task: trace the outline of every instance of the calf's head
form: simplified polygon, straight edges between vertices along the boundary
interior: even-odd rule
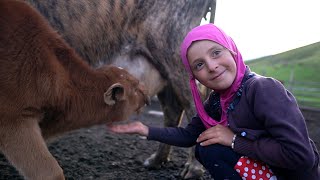
[[[147,91],[143,85],[139,83],[139,81],[125,70],[121,68],[113,66],[105,66],[101,68],[108,76],[108,78],[112,85],[104,92],[104,102],[106,103],[107,107],[112,109],[112,115],[108,119],[110,123],[116,121],[124,120],[128,118],[128,116],[134,113],[139,113],[146,104],[147,106],[150,102],[150,98],[147,94]]]

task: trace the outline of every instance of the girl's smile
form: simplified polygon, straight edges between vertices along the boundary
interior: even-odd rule
[[[218,79],[218,78],[222,76],[225,71],[226,70],[223,71],[216,76],[211,79],[212,80]]]

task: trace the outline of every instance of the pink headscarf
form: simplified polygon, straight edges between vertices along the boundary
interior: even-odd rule
[[[189,32],[185,38],[181,46],[181,57],[186,69],[189,73],[190,77],[190,84],[193,97],[198,114],[206,128],[209,128],[218,124],[221,124],[225,126],[228,124],[227,119],[227,109],[231,101],[233,96],[239,88],[245,73],[246,67],[243,60],[241,55],[232,39],[227,35],[219,28],[213,24],[207,24],[196,27]],[[233,56],[236,63],[237,68],[237,72],[235,80],[231,86],[227,89],[223,91],[219,91],[221,108],[222,110],[221,119],[219,122],[213,119],[208,115],[204,109],[196,83],[195,78],[191,70],[187,57],[187,53],[188,49],[194,41],[198,41],[201,40],[210,40],[215,42],[221,45],[229,50],[229,51],[234,52]]]

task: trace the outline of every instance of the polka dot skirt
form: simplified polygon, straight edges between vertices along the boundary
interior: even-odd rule
[[[237,163],[234,168],[240,175],[241,176],[243,180],[274,180],[278,179],[273,175],[273,173],[269,167],[269,166],[263,163],[256,160],[254,160],[245,156],[242,156]]]

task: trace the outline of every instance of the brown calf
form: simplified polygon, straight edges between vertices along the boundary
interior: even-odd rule
[[[80,58],[50,26],[47,22],[39,13],[24,2],[12,0],[0,0],[0,150],[25,178],[34,180],[47,179],[64,179],[63,171],[55,159],[48,150],[44,139],[72,130],[97,124],[110,123],[128,118],[131,114],[140,110],[149,99],[138,80],[122,69],[110,66],[103,66],[97,69],[92,68]]]

